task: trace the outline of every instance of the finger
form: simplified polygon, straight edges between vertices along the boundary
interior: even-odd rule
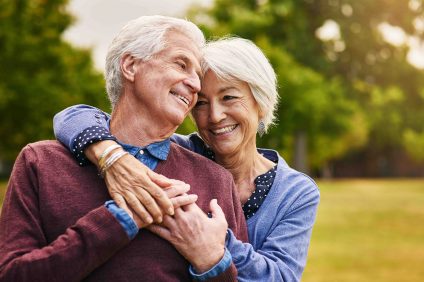
[[[187,183],[181,180],[177,179],[172,179],[173,183],[178,184],[186,184],[189,185]]]
[[[184,215],[184,209],[183,211],[182,207],[178,207],[180,208],[176,208],[175,211],[174,218],[177,220],[181,220],[182,217],[183,219]]]
[[[186,212],[195,212],[205,215],[205,214],[201,208],[195,203],[191,203],[193,204],[189,204],[181,207],[181,209],[182,209]]]
[[[162,221],[163,217],[163,213],[161,209],[153,197],[148,192],[141,188],[137,188],[136,191],[136,197],[131,199],[131,200],[135,201],[130,204],[132,208],[133,204],[138,207],[143,206],[154,220],[156,223],[160,223]]]
[[[184,195],[175,197],[171,199],[172,203],[173,203],[174,209],[183,206],[191,204],[196,202],[198,198],[198,196],[194,194],[189,194],[191,195]]]
[[[147,229],[153,233],[166,240],[169,241],[172,239],[171,232],[165,227],[159,225],[153,224],[150,225],[145,228]]]
[[[124,194],[129,191],[135,194],[139,201],[145,204],[149,204],[150,198],[146,199],[144,198],[144,194],[140,193],[140,190],[144,190],[151,195],[155,202],[155,206],[161,207],[157,209],[153,206],[151,212],[154,217],[156,214],[156,220],[158,220],[158,213],[162,216],[162,210],[170,214],[173,214],[173,206],[171,200],[166,195],[163,189],[150,180],[150,175],[155,176],[148,173],[152,171],[148,167],[144,165],[132,156],[127,154],[118,160],[106,173],[105,179],[110,193],[114,192],[121,193],[126,198]],[[136,204],[134,204],[134,209],[138,211]],[[142,189],[138,188],[142,186]]]
[[[133,196],[135,195],[128,191],[127,190],[124,196],[127,203],[127,204],[142,221],[149,224],[153,222],[153,219],[151,215],[147,209],[145,208],[144,203],[142,204],[137,197]]]
[[[173,230],[177,230],[178,228],[178,226],[177,219],[173,217],[166,215],[165,215],[162,223],[161,226],[165,227],[172,233]],[[176,212],[177,214],[177,209]]]
[[[132,209],[131,212],[133,215],[133,217],[132,217],[134,221],[138,227],[140,229],[150,225],[153,222],[148,222],[144,221],[135,213],[134,212]]]
[[[225,215],[222,210],[220,206],[218,204],[216,199],[212,199],[210,202],[210,209],[212,216],[212,218],[222,219],[225,220]]]
[[[122,208],[123,209],[132,217],[133,215],[126,203],[125,199],[119,194],[117,193],[112,193],[111,196],[112,199],[114,200],[118,207]]]
[[[182,195],[186,193],[190,190],[190,186],[186,184],[180,184],[174,185],[173,183],[173,185],[166,189],[164,191],[168,197],[169,198],[171,199],[177,196],[178,196]]]
[[[149,170],[148,169],[147,174],[150,178],[150,180],[160,187],[165,188],[171,185],[172,184],[172,180],[160,174],[154,172],[154,171]]]
[[[143,189],[140,189],[140,191],[145,190],[153,200],[154,197],[155,205],[159,207],[163,210],[170,215],[173,215],[174,211],[171,200],[170,199],[161,187],[160,187],[153,182],[149,180],[147,180],[145,185],[142,186]]]

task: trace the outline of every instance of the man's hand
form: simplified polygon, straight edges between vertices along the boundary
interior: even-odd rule
[[[224,254],[225,240],[226,233],[228,226],[223,212],[215,199],[210,202],[210,209],[212,216],[210,219],[196,204],[191,204],[175,210],[175,214],[173,217],[166,215],[161,225],[154,224],[147,227],[147,229],[168,241],[190,262],[198,273],[206,272],[221,260]]]

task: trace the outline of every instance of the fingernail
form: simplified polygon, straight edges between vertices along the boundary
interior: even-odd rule
[[[157,222],[160,223],[162,222],[162,218],[160,215],[157,219]]]
[[[173,207],[172,207],[168,209],[168,214],[172,216],[173,214],[174,216],[174,211]]]
[[[147,217],[146,220],[148,224],[149,224],[153,223],[153,219],[151,217]]]

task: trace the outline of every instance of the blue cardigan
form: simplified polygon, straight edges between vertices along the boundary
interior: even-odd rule
[[[307,254],[320,196],[318,188],[314,181],[306,175],[291,168],[276,151],[265,149],[258,149],[264,156],[270,159],[278,159],[276,175],[272,186],[267,197],[255,215],[247,220],[249,243],[239,242],[230,230],[226,247],[230,251],[233,261],[237,268],[239,281],[299,281],[306,264]],[[66,109],[55,116],[54,121],[55,134],[59,141],[71,148],[75,137],[84,129],[93,126],[108,128],[109,115],[102,113],[98,109],[84,105],[78,105]],[[171,140],[191,150],[204,155],[207,147],[197,133],[186,136],[175,134],[171,137]]]

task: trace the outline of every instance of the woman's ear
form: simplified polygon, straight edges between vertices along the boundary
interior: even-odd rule
[[[134,81],[136,72],[136,63],[137,61],[135,57],[130,54],[124,54],[121,59],[120,65],[121,69],[122,76],[126,79],[132,82]]]

